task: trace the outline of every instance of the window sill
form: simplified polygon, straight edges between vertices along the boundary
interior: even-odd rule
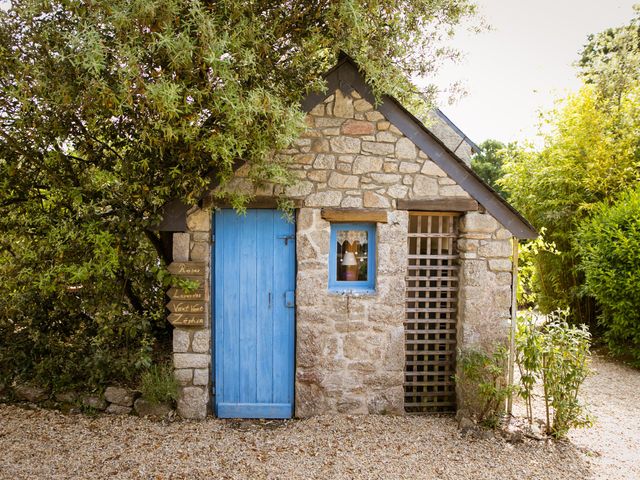
[[[328,291],[330,295],[341,296],[364,297],[371,297],[376,295],[376,289],[369,289],[347,288],[330,288]]]

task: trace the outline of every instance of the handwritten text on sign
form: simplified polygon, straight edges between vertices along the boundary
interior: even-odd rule
[[[167,317],[170,323],[175,326],[204,326],[205,318],[204,314],[177,313],[172,313]]]
[[[180,301],[172,300],[167,304],[167,308],[174,313],[205,313],[205,306],[204,302],[196,301]]]
[[[171,288],[167,293],[171,300],[167,305],[167,307],[171,313],[168,318],[169,322],[175,326],[205,326],[205,293],[204,289],[205,283],[205,266],[204,262],[173,262],[168,267],[169,272],[173,275],[182,279],[191,281],[196,283],[197,289],[193,291],[175,287]]]

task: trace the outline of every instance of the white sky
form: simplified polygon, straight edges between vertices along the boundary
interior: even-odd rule
[[[476,34],[461,29],[451,43],[466,54],[459,65],[444,64],[435,83],[443,88],[455,81],[462,81],[468,95],[460,99],[453,105],[446,104],[446,99],[441,99],[440,106],[445,114],[477,144],[491,137],[503,141],[528,139],[533,141],[537,131],[538,111],[551,109],[555,100],[580,87],[573,64],[578,58],[578,54],[585,42],[588,34],[628,23],[634,15],[632,6],[640,0],[477,0],[479,12],[492,27],[492,31]]]

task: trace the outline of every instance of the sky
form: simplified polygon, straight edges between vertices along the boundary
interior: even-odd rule
[[[440,100],[440,109],[472,140],[478,144],[491,137],[505,142],[529,140],[539,145],[540,139],[536,139],[539,110],[546,111],[552,108],[556,99],[578,89],[580,84],[573,65],[589,34],[628,23],[634,15],[632,7],[637,0],[477,0],[480,13],[493,30],[476,35],[461,28],[451,43],[466,55],[458,65],[443,65],[434,83],[443,89],[457,80],[462,82],[468,95],[449,106],[444,95]]]

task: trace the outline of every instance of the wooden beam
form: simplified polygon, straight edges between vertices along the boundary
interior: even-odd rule
[[[370,222],[387,223],[387,211],[382,209],[367,209],[345,208],[322,208],[321,213],[322,218],[328,221],[343,222]]]
[[[255,197],[248,202],[246,208],[255,209],[278,209],[278,198],[274,197],[268,197]],[[231,208],[232,206],[226,199],[210,199],[210,205],[217,208]],[[293,204],[294,208],[300,208],[303,204],[302,200],[296,199],[289,199]]]
[[[397,200],[397,207],[399,210],[422,211],[427,211],[440,212],[444,211],[451,212],[457,212],[476,211],[479,209],[479,205],[476,200],[464,198],[439,198],[435,199],[413,200]]]

